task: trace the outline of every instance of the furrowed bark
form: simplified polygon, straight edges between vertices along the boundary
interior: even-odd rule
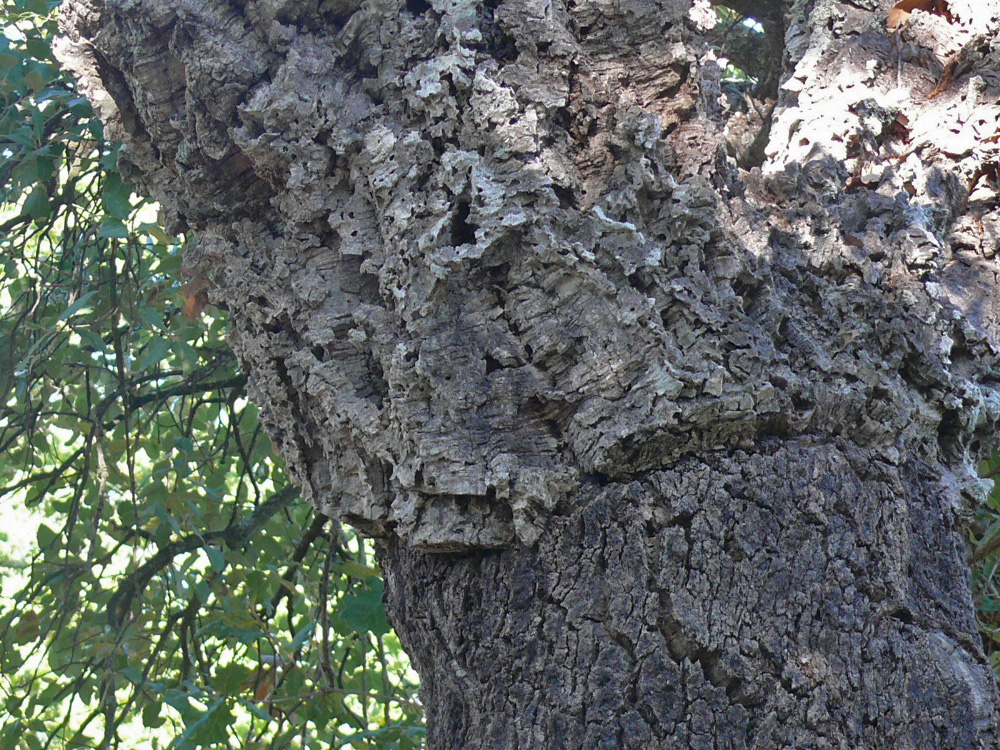
[[[381,539],[390,615],[423,677],[431,747],[960,748],[997,746],[999,700],[974,623],[962,531],[984,494],[974,463],[994,446],[999,413],[997,288],[1000,3],[954,0],[947,16],[917,11],[893,34],[885,30],[889,1],[724,3],[752,14],[783,47],[756,99],[727,97],[723,63],[707,44],[708,4],[668,0],[609,3],[550,0],[256,0],[67,0],[63,53],[115,136],[124,138],[122,171],[161,203],[170,225],[198,237],[187,258],[215,279],[211,297],[233,313],[232,345],[249,373],[249,389],[303,494],[320,509]]]
[[[966,576],[962,550],[944,514],[914,511],[926,496],[957,499],[921,464],[889,465],[846,443],[792,440],[763,443],[756,452],[683,459],[672,470],[651,472],[631,483],[617,482],[582,493],[573,512],[556,519],[530,555],[519,550],[433,557],[393,543],[385,556],[390,611],[422,674],[434,675],[422,688],[438,747],[625,748],[969,748],[994,745],[995,692],[989,667],[969,655],[979,652],[966,593],[953,585]]]

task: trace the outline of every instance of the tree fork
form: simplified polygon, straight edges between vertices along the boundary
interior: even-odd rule
[[[974,475],[976,460],[995,446],[1000,312],[995,283],[1000,227],[997,192],[982,180],[973,201],[966,186],[994,157],[985,127],[999,115],[998,2],[949,2],[950,17],[914,12],[901,48],[884,30],[889,3],[790,2],[784,7],[781,82],[761,169],[744,171],[725,155],[726,109],[715,64],[686,2],[564,3],[557,0],[301,2],[195,0],[67,0],[62,53],[123,149],[122,171],[160,201],[172,229],[195,231],[187,262],[213,274],[212,296],[233,312],[232,345],[248,373],[247,388],[304,495],[321,510],[379,538],[389,613],[422,675],[431,747],[788,747],[945,748],[998,747],[998,694],[975,627],[962,532],[984,490]],[[975,62],[935,97],[941,63],[976,38]]]

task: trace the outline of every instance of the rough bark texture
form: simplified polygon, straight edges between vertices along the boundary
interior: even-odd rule
[[[532,555],[511,551],[435,558],[396,546],[387,556],[391,608],[406,642],[416,641],[421,672],[435,676],[422,691],[432,709],[440,748],[973,748],[995,744],[995,699],[989,667],[969,657],[979,651],[967,595],[955,583],[964,578],[961,548],[947,517],[937,509],[916,511],[929,496],[956,499],[925,464],[890,465],[843,441],[770,440],[746,451],[683,459],[672,470],[651,472],[631,483],[617,482],[582,493],[576,510],[553,521]]]
[[[1000,89],[1000,0],[953,0],[947,16],[916,11],[891,34],[886,0],[725,3],[760,17],[785,48],[761,101],[738,113],[720,85],[723,67],[705,42],[706,6],[678,0],[248,0],[66,0],[63,55],[125,146],[122,168],[161,202],[169,223],[198,237],[188,260],[216,280],[213,298],[233,312],[232,344],[250,373],[251,391],[304,494],[320,509],[382,538],[391,615],[424,680],[432,748],[953,748],[1000,747],[1000,703],[974,624],[961,530],[983,489],[974,474],[975,457],[992,446],[1000,413],[1000,298],[998,294]]]

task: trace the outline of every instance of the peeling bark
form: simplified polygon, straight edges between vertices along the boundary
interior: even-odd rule
[[[999,416],[997,251],[1000,246],[1000,1],[953,0],[947,16],[916,10],[891,34],[885,24],[891,1],[737,2],[784,36],[781,64],[759,125],[760,158],[731,159],[735,116],[721,88],[722,67],[686,1],[463,0],[66,0],[62,52],[123,149],[122,172],[161,202],[170,225],[198,237],[186,260],[213,275],[212,299],[233,313],[232,345],[249,373],[250,391],[303,493],[320,509],[382,539],[390,613],[424,680],[432,747],[996,748],[1000,703],[974,624],[961,531],[983,493],[974,462],[994,445]]]

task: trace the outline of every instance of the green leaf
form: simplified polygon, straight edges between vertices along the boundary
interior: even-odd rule
[[[58,321],[60,322],[69,320],[84,309],[88,302],[98,293],[94,290],[86,293],[79,298],[64,311],[59,316]]]
[[[166,234],[160,226],[156,224],[145,224],[140,227],[141,230],[146,232],[160,243],[167,246],[179,244],[178,238]]]
[[[132,211],[132,205],[130,200],[132,193],[131,187],[126,184],[117,173],[112,173],[104,180],[102,196],[102,206],[110,216],[124,220],[128,218]]]
[[[24,700],[24,696],[14,695],[10,695],[5,702],[4,706],[8,714],[15,717],[21,717],[21,705]],[[19,724],[21,722],[15,722],[15,724]]]
[[[191,702],[190,697],[185,693],[176,689],[168,689],[164,695],[164,702],[176,710],[184,718],[191,716],[197,711]]]
[[[173,446],[176,451],[186,454],[191,454],[194,450],[194,443],[190,437],[186,436],[181,436],[174,439]]]
[[[200,363],[201,359],[197,349],[187,342],[181,341],[175,341],[171,343],[171,349],[174,354],[180,361],[182,369],[185,374],[189,374],[195,370]]]
[[[134,364],[135,370],[141,372],[151,369],[153,366],[161,364],[171,350],[171,342],[161,337],[153,337],[146,346],[142,353],[136,360]]]
[[[110,239],[127,239],[129,235],[127,228],[122,221],[108,217],[105,217],[101,222],[97,233],[99,237]]]
[[[238,662],[234,662],[226,665],[217,667],[215,671],[215,679],[213,683],[218,690],[227,695],[236,696],[247,691],[248,687],[252,687],[256,671]]]
[[[42,15],[48,14],[48,4],[47,0],[25,0],[23,8],[31,13]]]
[[[144,681],[142,672],[133,667],[125,667],[118,672],[132,683],[136,685],[142,685]]]
[[[31,189],[26,197],[23,207],[24,213],[35,221],[40,221],[48,218],[52,212],[48,192],[42,185],[37,185]]]
[[[258,627],[241,627],[233,625],[229,625],[219,622],[215,622],[206,626],[200,630],[198,634],[211,635],[221,638],[230,638],[240,643],[247,645],[251,645],[261,639],[266,637],[266,633]]]
[[[381,576],[380,570],[349,560],[335,563],[330,566],[332,571],[346,576],[350,576],[362,580],[367,580],[371,578],[377,578]]]
[[[353,590],[342,598],[338,614],[340,620],[355,632],[362,633],[368,631],[378,636],[389,632],[390,628],[387,620],[383,601],[384,585],[383,581],[379,579],[369,581],[363,586]]]
[[[240,705],[247,709],[258,718],[270,723],[274,719],[269,714],[253,702],[246,700],[241,700]]]
[[[143,725],[148,728],[159,728],[166,722],[166,718],[161,714],[162,704],[158,701],[151,701],[143,707],[141,715]]]
[[[227,565],[224,553],[219,548],[211,546],[206,546],[203,549],[209,559],[213,569],[218,573],[222,573],[225,569]]]
[[[291,648],[293,652],[298,652],[309,639],[315,629],[315,623],[311,622],[300,630],[293,639]]]
[[[34,133],[27,127],[22,127],[11,133],[7,134],[6,138],[13,144],[22,146],[27,150],[33,150],[36,146]]]
[[[48,78],[44,73],[37,69],[33,70],[30,70],[24,74],[23,79],[26,85],[30,87],[32,91],[39,91],[46,85]]]
[[[185,750],[226,741],[228,733],[228,728],[235,718],[223,697],[219,697],[209,705],[208,709],[200,714],[199,718],[187,725],[185,731],[169,746],[178,750]]]
[[[41,631],[40,626],[40,619],[37,613],[33,611],[23,611],[14,630],[14,639],[17,644],[25,644],[35,641],[39,636]]]
[[[43,523],[38,526],[36,533],[36,539],[39,549],[44,549],[48,547],[59,538],[60,534],[54,531]]]

